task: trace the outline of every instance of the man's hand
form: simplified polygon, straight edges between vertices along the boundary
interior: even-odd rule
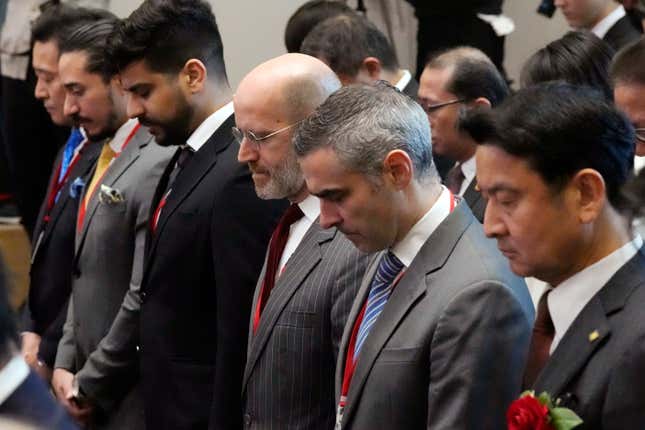
[[[23,357],[26,362],[32,369],[36,369],[38,360],[38,356],[39,346],[41,341],[41,337],[37,334],[33,332],[23,332],[21,335],[22,345],[21,352]]]
[[[52,384],[55,394],[59,401],[73,418],[77,420],[83,426],[87,424],[92,412],[92,405],[80,404],[74,396],[73,390],[74,374],[62,368],[56,368],[53,373]]]

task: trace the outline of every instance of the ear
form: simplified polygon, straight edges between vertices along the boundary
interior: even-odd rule
[[[366,57],[362,62],[361,66],[368,74],[372,80],[376,80],[381,79],[381,74],[382,66],[380,60],[374,57]]]
[[[487,98],[483,97],[480,97],[468,104],[472,107],[479,107],[490,108],[492,107],[491,103]]]
[[[207,70],[205,65],[199,60],[194,58],[188,60],[185,64],[180,73],[180,79],[182,84],[192,93],[201,92],[207,80]]]
[[[593,169],[587,168],[579,171],[572,179],[570,184],[575,192],[579,221],[584,224],[592,222],[597,218],[604,207],[607,199],[605,182],[600,173]]]
[[[386,156],[383,162],[384,170],[383,174],[386,181],[392,184],[395,188],[400,190],[405,188],[412,181],[414,173],[412,160],[406,152],[398,149],[389,152]]]

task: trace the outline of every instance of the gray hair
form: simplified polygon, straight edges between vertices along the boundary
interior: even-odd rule
[[[415,101],[384,81],[380,81],[373,85],[353,85],[342,88],[331,95],[316,111],[300,124],[294,136],[296,154],[301,157],[321,148],[332,148],[343,165],[350,170],[377,177],[383,173],[383,162],[387,154],[393,150],[402,150],[408,154],[413,162],[415,179],[427,183],[440,181],[432,159],[431,133],[427,115]]]

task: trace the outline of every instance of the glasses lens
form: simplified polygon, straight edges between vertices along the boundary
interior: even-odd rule
[[[636,137],[639,141],[644,142],[645,142],[645,128],[638,128],[636,129],[635,130]]]

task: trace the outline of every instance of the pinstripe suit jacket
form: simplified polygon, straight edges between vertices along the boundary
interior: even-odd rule
[[[344,325],[367,264],[367,256],[359,251],[335,228],[323,230],[316,221],[309,229],[287,263],[284,271],[277,281],[264,309],[257,331],[254,336],[251,320],[247,361],[243,383],[244,423],[246,429],[333,429],[335,415],[334,384],[335,365]],[[255,292],[253,310],[256,305],[264,274],[264,268]]]

